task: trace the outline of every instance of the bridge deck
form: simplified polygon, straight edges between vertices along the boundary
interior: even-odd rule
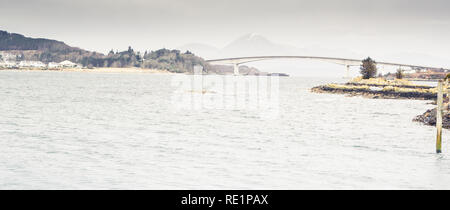
[[[353,66],[359,66],[363,60],[358,59],[354,59],[338,58],[331,57],[309,56],[254,56],[252,57],[244,57],[226,58],[220,59],[206,60],[206,62],[213,64],[236,64],[238,65],[246,63],[260,61],[264,60],[281,59],[309,59],[322,61],[334,63],[342,65]],[[414,69],[442,69],[450,72],[450,69],[444,68],[425,66],[413,65],[407,64],[403,64],[387,62],[375,62],[380,65],[400,67],[408,67]]]

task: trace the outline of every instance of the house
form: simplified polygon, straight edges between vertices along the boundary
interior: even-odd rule
[[[59,63],[60,66],[64,68],[73,68],[78,66],[77,64],[67,60],[64,61]]]
[[[51,63],[48,63],[47,68],[52,69],[57,69],[62,68],[62,65],[58,63],[53,62],[49,62]]]
[[[37,68],[45,68],[46,66],[45,64],[39,61],[21,61],[18,66],[22,68],[28,68],[26,67]]]
[[[15,61],[15,56],[11,54],[3,52],[0,52],[0,67],[3,68],[17,68],[18,66],[16,62]]]
[[[403,73],[406,74],[412,74],[416,73],[416,70],[412,69],[410,70],[404,70]]]
[[[19,65],[15,62],[9,61],[10,60],[6,60],[4,61],[0,61],[0,67],[5,68],[17,68],[18,66]]]
[[[4,61],[11,60],[15,60],[16,58],[16,56],[12,54],[4,52],[0,52],[0,58],[1,56]]]

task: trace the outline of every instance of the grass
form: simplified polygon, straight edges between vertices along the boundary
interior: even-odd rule
[[[370,88],[370,87],[366,85],[360,86],[344,85],[337,84],[331,83],[333,84],[327,84],[326,86],[331,88],[338,89],[345,89],[362,90],[369,90]]]
[[[428,87],[425,85],[418,85],[411,82],[407,80],[403,79],[387,80],[383,78],[376,78],[366,79],[362,79],[362,77],[357,77],[352,80],[351,83],[365,84],[370,85],[380,85],[399,86],[411,86],[424,87]]]
[[[437,88],[426,89],[416,88],[403,88],[391,86],[387,86],[383,88],[382,91],[386,91],[401,92],[410,92],[427,93],[437,93]]]
[[[409,93],[428,93],[437,94],[437,88],[419,88],[422,87],[430,87],[423,85],[417,85],[407,80],[402,79],[388,80],[381,78],[361,79],[363,78],[359,77],[354,79],[350,82],[351,83],[346,85],[342,84],[327,84],[326,86],[330,88],[342,90],[371,90],[370,87],[374,85],[385,86],[379,92],[388,92]],[[417,88],[408,88],[408,86],[419,87]],[[404,87],[398,87],[402,85]],[[359,84],[357,85],[351,85],[354,84]]]
[[[340,90],[344,93],[355,92],[363,92],[372,94],[376,94],[387,95],[391,96],[394,94],[400,94],[399,98],[400,97],[415,98],[423,99],[421,98],[430,99],[437,96],[437,87],[435,87],[424,85],[418,85],[411,82],[407,80],[400,79],[392,80],[386,80],[382,78],[363,79],[360,77],[354,79],[348,83],[344,84],[338,84],[332,83],[325,85],[317,87],[318,88],[327,91],[333,92],[333,90]],[[444,83],[444,93],[449,90],[450,85],[448,83]]]

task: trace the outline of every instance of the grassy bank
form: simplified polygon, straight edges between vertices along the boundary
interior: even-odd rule
[[[357,78],[345,84],[335,84],[335,83],[319,86],[312,88],[313,92],[323,93],[344,94],[355,96],[361,96],[371,98],[405,99],[432,100],[437,98],[437,90],[435,87],[420,85],[416,85],[406,80],[387,80],[376,78],[364,80],[360,78]]]

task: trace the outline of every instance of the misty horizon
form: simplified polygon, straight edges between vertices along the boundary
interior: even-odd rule
[[[299,47],[318,44],[328,45],[334,43],[330,48],[340,48],[335,41],[340,40],[344,41],[351,37],[361,39],[357,42],[349,43],[349,47],[353,47],[368,40],[375,43],[383,40],[387,42],[400,41],[398,36],[408,35],[408,42],[423,39],[423,43],[414,43],[413,50],[421,52],[424,45],[443,40],[449,33],[450,16],[446,11],[450,4],[445,0],[421,1],[409,1],[401,0],[391,1],[383,0],[376,3],[369,1],[346,0],[337,2],[328,0],[314,1],[301,1],[285,0],[275,3],[267,1],[229,1],[225,2],[198,0],[180,1],[173,0],[167,1],[154,0],[150,1],[137,0],[112,2],[103,0],[92,2],[84,0],[74,2],[70,1],[39,0],[35,1],[18,0],[20,1],[1,0],[2,6],[0,10],[1,17],[0,21],[2,29],[35,37],[44,37],[53,39],[64,40],[72,45],[103,52],[113,48],[123,49],[129,45],[143,48],[173,48],[194,42],[199,42],[220,48],[225,46],[234,39],[249,33],[258,33],[272,40]],[[439,48],[448,47],[450,43],[446,41]],[[381,36],[388,31],[390,35]],[[395,47],[400,48],[404,42]],[[110,47],[111,43],[117,43]]]

